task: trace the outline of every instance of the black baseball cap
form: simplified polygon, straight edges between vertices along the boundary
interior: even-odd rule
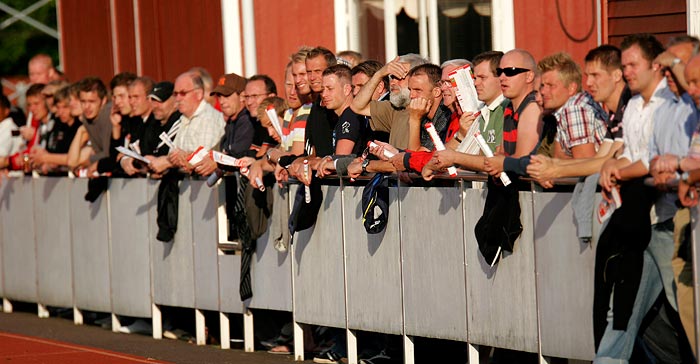
[[[161,102],[165,101],[171,97],[174,89],[173,83],[168,81],[164,81],[156,84],[153,89],[149,95],[149,97],[157,101]]]

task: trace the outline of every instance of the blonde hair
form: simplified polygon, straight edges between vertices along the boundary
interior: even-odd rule
[[[580,66],[576,64],[570,55],[564,52],[559,52],[546,57],[539,61],[537,67],[540,74],[544,74],[546,72],[555,70],[559,72],[559,76],[566,86],[572,83],[575,83],[577,87],[577,91],[580,92],[582,83],[582,72]]]
[[[290,56],[290,60],[294,63],[300,63],[305,62],[306,58],[308,54],[313,48],[306,46],[301,46],[298,51],[294,53]]]
[[[286,111],[289,107],[285,100],[277,96],[273,96],[265,99],[258,105],[257,113],[261,122],[263,126],[267,127],[270,122],[266,117],[264,118],[260,116],[266,115],[266,111],[269,105],[273,105],[278,116],[282,120]]]

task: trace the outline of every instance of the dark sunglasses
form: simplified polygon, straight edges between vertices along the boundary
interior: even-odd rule
[[[529,69],[514,67],[508,67],[504,68],[497,68],[496,70],[497,76],[501,76],[501,74],[505,74],[508,77],[512,77],[522,73],[528,72],[530,71]]]

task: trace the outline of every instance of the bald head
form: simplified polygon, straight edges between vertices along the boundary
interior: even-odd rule
[[[58,79],[58,75],[53,65],[51,57],[46,54],[38,54],[30,59],[28,66],[30,83],[35,84],[47,84],[50,82]]]
[[[686,66],[684,71],[684,75],[688,88],[687,92],[692,96],[696,104],[696,105],[700,105],[700,55],[694,55],[689,61]]]
[[[505,53],[505,55],[509,55],[520,66],[518,67],[526,68],[531,70],[535,70],[537,68],[537,64],[533,56],[527,51],[523,49],[516,49],[518,48],[512,50]]]
[[[200,76],[193,72],[186,72],[177,77],[175,82],[173,95],[175,98],[179,111],[187,117],[192,117],[202,100],[204,99],[203,82]]]
[[[511,100],[516,108],[534,88],[534,79],[537,68],[534,58],[529,52],[521,49],[514,49],[504,54],[499,63],[500,72],[498,75],[500,82],[503,95]]]

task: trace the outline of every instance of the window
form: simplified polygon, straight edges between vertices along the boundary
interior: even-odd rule
[[[450,59],[459,58],[465,58],[469,59],[484,51],[491,50],[493,46],[491,24],[492,0],[438,0],[427,4],[437,4],[437,22],[438,34],[428,34],[430,26],[425,27],[423,36],[439,44],[439,55],[431,59],[439,58],[440,62]],[[368,59],[376,59],[380,61],[386,61],[386,43],[394,40],[385,36],[384,0],[362,0],[359,5],[358,13],[360,50]],[[419,20],[422,15],[428,17],[428,22],[435,21],[429,18],[430,8],[425,15],[420,14],[419,5],[421,0],[393,0],[396,17],[395,41],[398,54],[417,53],[425,55],[430,54],[428,49],[420,49],[421,30],[419,26]]]

